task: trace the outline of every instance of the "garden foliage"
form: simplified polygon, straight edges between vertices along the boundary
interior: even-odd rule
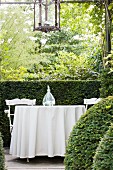
[[[0,12],[1,22],[1,58],[0,56],[1,64],[1,80],[40,80],[76,80],[97,79],[101,69],[102,61],[101,38],[101,34],[100,34],[104,27],[103,20],[103,5],[100,5],[92,3],[87,3],[87,5],[83,3],[79,3],[67,4],[63,3],[61,9],[61,18],[60,22],[61,24],[61,31],[53,32],[49,32],[46,34],[39,31],[33,31],[33,9],[31,5],[19,4],[14,6],[10,5],[7,6],[3,5],[0,6],[1,14]]]

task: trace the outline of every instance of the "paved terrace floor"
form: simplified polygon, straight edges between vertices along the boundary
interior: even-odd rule
[[[26,159],[22,159],[15,157],[11,157],[13,156],[9,154],[9,148],[5,148],[5,161],[6,169],[9,170],[37,170],[35,169],[40,170],[62,170],[66,169],[64,167],[64,158],[62,157],[56,157],[50,158],[46,156],[38,156],[34,158],[29,159],[29,161],[28,163]]]

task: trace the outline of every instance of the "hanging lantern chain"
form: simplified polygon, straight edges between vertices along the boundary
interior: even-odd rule
[[[52,0],[48,3],[45,2],[45,4],[42,0],[41,4],[44,6],[49,6],[55,2],[55,0]],[[33,3],[38,4],[40,4],[39,0],[38,1],[37,3],[37,0]]]

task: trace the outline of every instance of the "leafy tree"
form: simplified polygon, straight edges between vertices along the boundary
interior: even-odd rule
[[[29,9],[31,8],[26,6],[25,6],[12,5],[2,9],[1,16],[2,14],[1,18],[3,18],[1,27],[2,31],[1,44],[1,55],[5,57],[2,57],[2,65],[8,68],[12,67],[10,68],[16,69],[22,65],[24,61],[24,66],[29,66],[27,65],[31,64],[31,55],[33,64],[35,59],[36,62],[37,54],[35,53],[35,49],[38,44],[35,44],[35,40],[34,35],[35,33],[31,30],[33,30],[32,26],[33,24],[30,18],[32,18],[32,16],[33,10]]]
[[[14,75],[8,76],[8,72],[7,69],[11,71],[13,69],[12,74],[15,74],[16,70],[21,70],[20,68],[21,66],[28,70],[21,79],[26,79],[30,77],[37,79],[64,79],[68,77],[70,78],[76,77],[76,79],[85,78],[83,79],[89,78],[90,73],[100,72],[102,68],[102,52],[100,43],[101,37],[100,33],[103,27],[101,23],[103,16],[102,10],[99,5],[90,3],[83,4],[77,3],[69,4],[61,4],[61,31],[56,33],[52,32],[48,33],[49,34],[38,32],[32,32],[33,24],[33,12],[32,8],[24,5],[17,6],[13,6],[9,7],[2,11],[1,15],[5,22],[2,23],[2,36],[1,40],[2,48],[1,54],[2,58],[1,62],[2,68],[2,79],[7,79],[15,77],[18,77]],[[77,61],[80,65],[77,67],[72,66],[73,74],[71,75],[72,71],[70,72],[67,65],[65,64],[61,67],[58,66],[58,61],[66,59],[67,56],[70,58],[70,66],[72,61],[70,55],[72,52],[74,56],[78,56],[76,58],[80,59],[80,56],[84,57],[87,62],[85,67],[83,63]],[[91,17],[95,15],[94,10],[99,14],[93,19],[91,24]],[[62,77],[60,74],[64,67],[67,71],[64,76],[64,70]],[[65,56],[63,54],[61,59],[61,51],[62,52],[67,55]],[[88,76],[89,77],[84,77],[86,71]],[[93,78],[98,76],[90,76]]]

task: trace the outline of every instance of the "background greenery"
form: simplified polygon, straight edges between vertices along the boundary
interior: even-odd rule
[[[105,31],[105,16],[104,3],[61,3],[61,31],[59,32],[41,33],[43,32],[33,32],[33,9],[32,5],[11,5],[7,6],[3,5],[0,6],[1,10],[0,16],[1,18],[1,33],[0,37],[1,49],[1,80],[34,80],[32,79],[41,80],[39,79],[48,80],[62,80],[95,79],[99,78],[100,73],[103,68],[104,62],[103,55],[104,57],[105,43],[104,39]]]

